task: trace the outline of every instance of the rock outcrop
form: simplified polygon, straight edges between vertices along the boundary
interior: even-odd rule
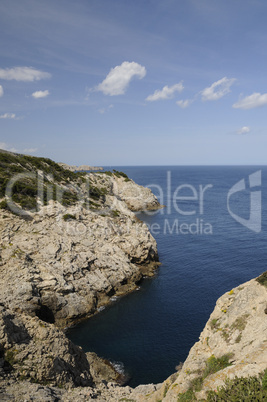
[[[69,387],[89,387],[84,394],[96,396],[98,388],[109,389],[101,381],[122,383],[125,379],[110,364],[91,353],[87,354],[68,340],[61,329],[92,315],[109,303],[112,296],[124,295],[137,287],[144,276],[152,275],[159,264],[156,243],[145,224],[138,219],[123,200],[123,186],[130,182],[132,188],[136,187],[147,208],[160,206],[150,191],[135,184],[122,173],[80,174],[69,173],[49,159],[30,157],[8,153],[0,153],[0,195],[7,195],[0,203],[0,373],[3,380],[0,384],[4,390],[1,399],[21,400],[24,391],[26,401],[32,391],[38,395],[36,400],[59,400]],[[5,192],[5,185],[13,185],[13,198]],[[120,197],[116,194],[117,182],[120,188]],[[132,202],[132,210],[138,210],[138,206]],[[16,182],[9,181],[16,173]]]
[[[267,368],[267,273],[228,292],[219,299],[197,343],[192,347],[186,360],[179,370],[161,384],[141,385],[134,389],[118,386],[125,380],[110,364],[92,353],[86,353],[68,339],[62,329],[95,313],[110,301],[111,297],[122,295],[134,290],[144,276],[153,274],[158,264],[157,246],[146,225],[137,219],[133,211],[148,210],[162,207],[150,190],[137,185],[121,172],[92,173],[78,176],[67,172],[52,161],[7,153],[3,153],[0,163],[0,263],[0,401],[67,401],[74,402],[94,400],[114,402],[126,400],[139,402],[148,401],[206,400],[208,392],[224,385],[228,379],[260,376]],[[11,213],[12,207],[9,198],[3,199],[3,187],[13,172],[31,172],[24,182],[28,190],[18,186],[15,201],[18,205],[17,214],[25,204],[32,207],[37,198],[37,207],[18,216]],[[45,170],[36,172],[46,187],[59,196],[54,199],[47,197],[43,203],[37,195],[33,172],[37,167]],[[53,175],[48,174],[52,168]]]
[[[0,341],[2,352],[0,367],[1,375],[11,373],[13,379],[19,381],[28,379],[32,382],[43,384],[49,384],[57,386],[93,386],[93,380],[90,371],[89,362],[81,348],[75,345],[58,329],[52,324],[45,323],[36,317],[30,317],[26,314],[16,314],[0,306]]]
[[[108,303],[111,296],[124,294],[134,289],[140,281],[144,275],[152,274],[158,262],[156,242],[142,222],[137,221],[133,215],[127,216],[120,214],[116,217],[104,216],[85,210],[80,206],[68,209],[69,214],[65,220],[65,210],[58,207],[56,212],[48,207],[44,215],[36,214],[32,216],[32,221],[26,221],[7,212],[0,212],[1,265],[0,278],[0,299],[3,303],[14,311],[27,313],[32,316],[37,315],[46,322],[55,323],[61,327],[67,326],[80,319],[93,314],[101,307]]]
[[[219,298],[213,311],[198,341],[191,349],[188,356],[181,369],[164,382],[159,390],[148,397],[140,396],[135,400],[144,400],[155,401],[160,400],[168,402],[177,401],[178,395],[182,394],[191,389],[196,400],[206,400],[207,391],[216,390],[224,385],[227,379],[233,379],[237,377],[256,377],[267,369],[267,287],[254,279],[231,290]]]
[[[116,375],[103,361],[93,354],[84,354],[82,350],[66,339],[64,334],[52,324],[45,323],[37,317],[31,317],[23,313],[19,315],[0,309],[0,318],[1,322],[0,341],[2,348],[0,352],[0,370],[5,373],[0,383],[0,399],[19,401],[23,400],[72,401],[87,401],[93,399],[112,402],[123,400],[142,402],[146,401],[155,402],[160,400],[168,402],[176,401],[191,389],[193,393],[188,394],[186,400],[206,400],[207,392],[223,386],[227,379],[233,379],[237,377],[256,377],[267,369],[267,322],[266,318],[267,304],[267,287],[254,279],[228,292],[219,299],[197,343],[192,347],[186,360],[179,370],[161,384],[141,385],[133,389],[128,386],[120,387],[114,381]],[[100,379],[104,371],[109,382]]]

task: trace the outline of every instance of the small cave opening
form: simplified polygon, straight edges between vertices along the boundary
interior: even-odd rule
[[[55,323],[55,319],[53,311],[47,306],[45,305],[41,305],[39,309],[35,312],[37,317],[43,321],[49,323]]]

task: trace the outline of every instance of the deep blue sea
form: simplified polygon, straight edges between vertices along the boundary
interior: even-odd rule
[[[131,377],[129,384],[134,387],[142,383],[160,383],[175,371],[175,366],[186,359],[190,349],[197,340],[213,309],[217,298],[234,287],[259,275],[267,269],[267,167],[255,166],[177,167],[179,166],[123,167],[114,168],[123,171],[140,185],[149,186],[166,207],[150,215],[142,213],[137,216],[147,223],[158,244],[159,258],[162,264],[154,278],[144,280],[140,289],[118,300],[97,315],[69,330],[68,337],[88,351],[94,351],[99,355],[114,362],[118,362]]]

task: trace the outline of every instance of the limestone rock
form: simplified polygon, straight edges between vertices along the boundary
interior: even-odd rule
[[[11,373],[15,379],[19,380],[26,379],[43,384],[51,384],[59,386],[67,385],[72,386],[89,386],[93,384],[89,363],[84,352],[77,346],[72,343],[64,334],[52,324],[45,323],[36,317],[30,317],[24,314],[17,315],[1,307],[0,310],[0,343],[4,360],[3,374]]]
[[[131,211],[137,211],[154,210],[158,209],[162,207],[155,196],[150,189],[145,187],[136,185],[132,180],[126,180],[122,177],[116,177],[113,179],[112,188],[113,192],[117,197],[125,202]]]
[[[117,182],[121,182],[120,177],[103,174],[89,174],[90,185],[98,195],[102,192],[105,196],[99,198],[95,208],[86,209],[82,200],[72,207],[66,208],[56,202],[42,208],[36,213],[31,213],[31,221],[26,221],[3,210],[0,210],[0,241],[2,246],[0,264],[0,300],[15,311],[23,311],[33,316],[36,315],[48,322],[55,322],[59,326],[66,326],[77,320],[91,315],[108,302],[111,296],[126,293],[134,289],[143,276],[152,272],[156,268],[158,259],[156,242],[149,232],[146,225],[139,221],[124,202],[113,191]],[[85,199],[86,188],[80,187]],[[131,181],[131,188],[140,187]],[[159,205],[155,197],[150,196],[154,203]],[[121,183],[120,194],[124,193]]]
[[[267,368],[267,323],[265,311],[267,299],[267,288],[254,279],[231,290],[218,299],[215,308],[200,337],[199,341],[192,347],[186,360],[175,381],[169,379],[164,382],[160,390],[147,399],[153,401],[157,398],[166,401],[177,401],[177,397],[179,393],[183,393],[189,388],[190,384],[195,378],[199,377],[205,368],[207,360],[212,356],[219,358],[229,353],[229,362],[232,364],[204,378],[203,385],[201,391],[195,393],[198,400],[205,399],[206,391],[211,390],[215,390],[219,387],[224,385],[227,378],[257,376]]]

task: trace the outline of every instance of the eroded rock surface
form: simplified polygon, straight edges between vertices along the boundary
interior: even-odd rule
[[[267,368],[267,316],[265,312],[267,304],[267,288],[259,283],[256,278],[231,290],[218,299],[214,310],[203,331],[200,336],[199,340],[191,349],[187,358],[179,372],[172,376],[163,383],[160,390],[149,397],[148,400],[154,401],[161,399],[164,401],[177,401],[178,394],[186,392],[192,384],[193,381],[202,376],[204,380],[200,391],[195,392],[196,399],[202,400],[206,398],[206,392],[210,390],[215,390],[225,384],[226,379],[234,379],[235,377],[252,377],[257,376]],[[203,374],[205,370],[207,362],[212,356],[217,359],[228,354],[230,365],[222,369],[203,377]]]
[[[111,297],[123,295],[135,289],[143,277],[153,275],[158,263],[157,246],[146,225],[139,220],[123,200],[123,182],[130,182],[133,189],[136,186],[141,197],[145,195],[144,204],[149,209],[152,204],[160,206],[156,199],[149,190],[144,190],[128,179],[118,174],[91,174],[80,176],[74,182],[61,170],[56,168],[50,160],[41,160],[42,167],[50,164],[54,169],[55,175],[38,171],[38,177],[46,181],[45,190],[52,185],[62,199],[54,201],[50,200],[44,205],[37,201],[37,209],[20,214],[22,201],[18,208],[15,216],[10,210],[9,199],[2,201],[0,214],[0,400],[79,400],[98,397],[102,393],[110,396],[110,389],[116,388],[122,397],[127,390],[116,385],[116,382],[122,384],[125,378],[113,368],[111,364],[92,353],[85,354],[83,350],[69,341],[61,329],[70,325],[95,313],[110,301]],[[38,164],[38,158],[24,160],[22,156],[11,155],[11,166],[23,170],[24,178],[28,168],[32,173]],[[61,203],[65,191],[67,196],[67,206]],[[114,191],[120,182],[120,196]],[[3,161],[8,170],[8,156]],[[137,210],[139,206],[133,204],[133,210]],[[30,188],[35,192],[33,181]]]

